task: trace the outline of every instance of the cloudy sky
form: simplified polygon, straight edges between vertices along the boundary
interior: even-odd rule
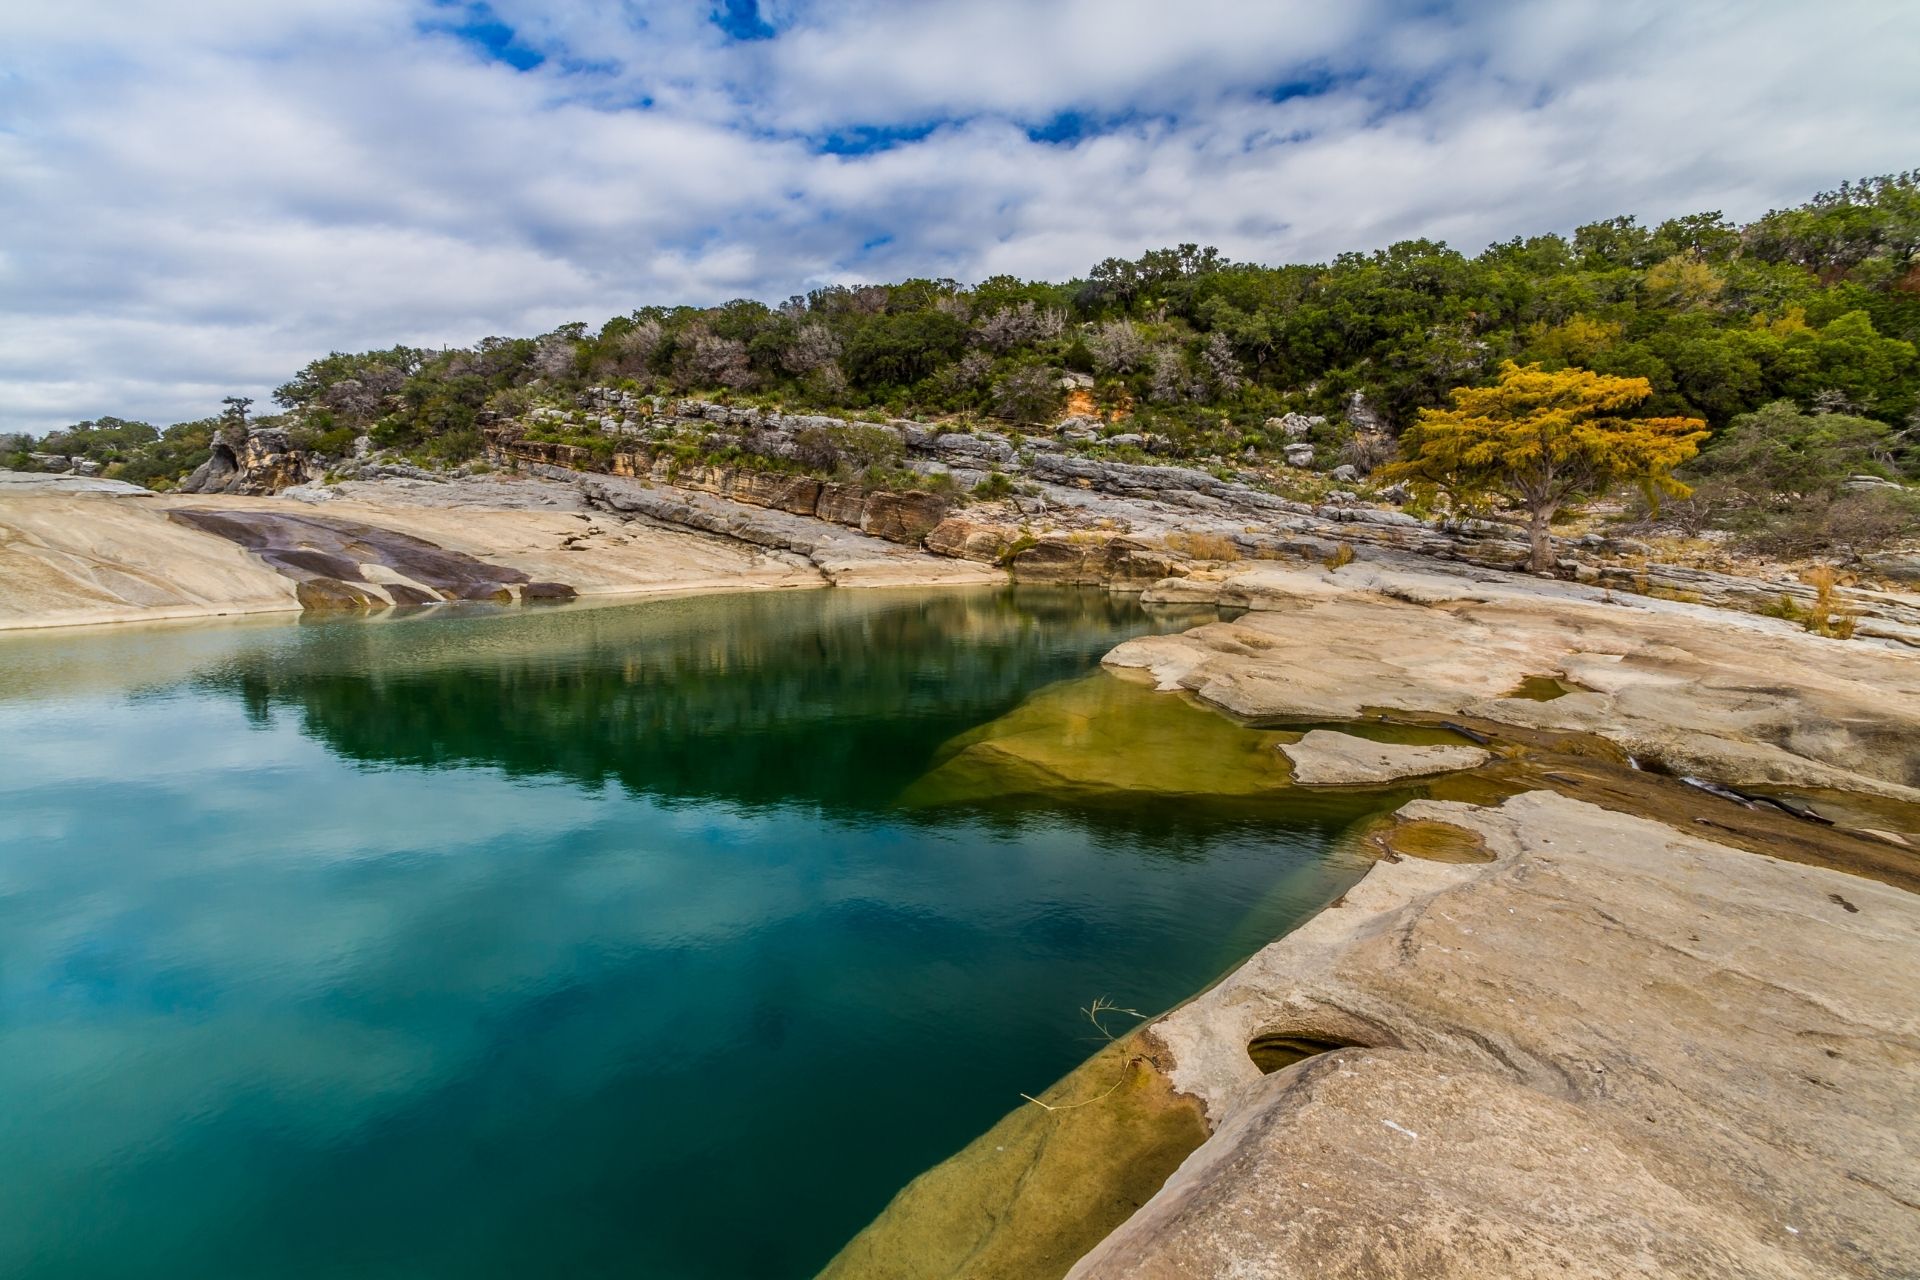
[[[824,283],[923,275],[1077,276],[1102,257],[1187,241],[1216,244],[1234,258],[1304,261],[1424,235],[1466,248],[1628,211],[1648,220],[1710,208],[1744,219],[1854,177],[1920,165],[1920,25],[1905,0],[1588,0],[1402,4],[1352,0],[722,0],[6,0],[0,7],[0,429],[38,430],[108,413],[165,423],[212,412],[227,393],[265,394],[315,354],[399,343],[433,346],[601,320],[644,303],[776,299]]]

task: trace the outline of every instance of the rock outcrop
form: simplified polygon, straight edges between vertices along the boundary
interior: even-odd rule
[[[210,458],[179,484],[178,492],[197,494],[273,495],[287,488],[319,479],[325,470],[321,459],[294,444],[286,431],[274,427],[251,429],[237,446],[218,439],[212,444]]]
[[[668,488],[717,496],[747,506],[776,510],[858,530],[906,546],[918,546],[946,515],[951,501],[942,495],[920,491],[872,490],[791,473],[743,467],[689,464],[671,455],[640,449],[615,452],[601,467],[587,450],[578,446],[526,440],[498,440],[490,451],[497,460],[546,476],[594,471]],[[607,490],[591,480],[587,492],[598,495]]]
[[[1334,572],[1317,566],[1262,565],[1213,584],[1184,579],[1147,592],[1146,599],[1211,600],[1248,610],[1244,616],[1175,636],[1142,637],[1121,646],[1106,658],[1110,665],[1149,669],[1164,689],[1181,688],[1236,716],[1270,724],[1354,720],[1376,705],[1436,716],[1470,717],[1527,730],[1592,735],[1609,740],[1647,766],[1740,786],[1833,788],[1916,802],[1920,794],[1920,665],[1905,650],[1822,638],[1780,620],[1637,596],[1616,596],[1579,584],[1355,562]],[[1518,692],[1531,676],[1571,681],[1580,690],[1543,702]]]
[[[957,545],[970,560],[995,541],[1002,551],[1055,535],[1102,541],[1130,535],[1139,546],[1163,546],[1166,536],[1195,534],[1232,544],[1235,557],[1248,559],[1417,556],[1509,571],[1523,569],[1529,557],[1528,539],[1512,524],[1476,519],[1425,520],[1336,489],[1315,505],[1262,489],[1254,472],[1116,461],[1099,453],[1126,443],[1153,450],[1156,439],[1126,434],[1104,436],[1098,418],[1068,418],[1050,434],[1015,436],[990,431],[960,432],[906,420],[870,423],[690,400],[641,402],[630,393],[601,389],[589,394],[589,413],[606,443],[599,450],[527,437],[527,423],[496,424],[486,431],[491,463],[544,475],[603,472],[826,520],[946,555]],[[1648,547],[1592,535],[1560,544],[1559,576],[1619,592],[1684,599],[1756,612],[1808,611],[1819,596],[1815,587],[1790,579],[1762,580],[1650,562]],[[891,443],[907,469],[926,477],[928,492],[893,496],[807,472],[854,438]],[[1920,646],[1920,602],[1891,592],[1841,586],[1832,601],[1852,618],[1856,637]],[[1101,577],[1107,555],[1050,547],[1008,561],[1016,577],[1136,586],[1145,580],[1138,556],[1114,555],[1118,577]],[[988,518],[951,509],[956,500],[995,474],[1019,479],[1018,514]],[[1290,415],[1272,420],[1268,429],[1289,439],[1289,461],[1310,467],[1315,449],[1303,437],[1325,426],[1324,420]],[[949,516],[974,525],[965,541],[946,531],[935,545],[927,538]],[[1052,517],[1078,511],[1098,529],[1059,527]],[[908,496],[926,518],[895,519],[896,503]],[[535,426],[565,419],[558,410],[542,409],[529,417]],[[1377,422],[1363,401],[1350,407],[1357,423]],[[751,466],[700,461],[718,456],[760,459]],[[1166,559],[1174,574],[1195,557],[1176,553]],[[1334,469],[1335,478],[1356,476],[1350,463]],[[1888,577],[1904,571],[1897,558],[1886,561]],[[975,537],[997,520],[998,535]]]
[[[1073,1280],[1185,1280],[1193,1276],[1610,1280],[1616,1277],[1891,1277],[1909,1274],[1920,1255],[1920,1035],[1911,996],[1920,974],[1920,898],[1899,888],[1747,853],[1656,823],[1540,792],[1490,808],[1418,800],[1401,811],[1408,820],[1452,825],[1484,842],[1492,862],[1447,864],[1408,857],[1378,865],[1334,907],[1260,953],[1216,988],[1153,1024],[1145,1035],[1177,1093],[1201,1101],[1214,1132],[1147,1204],[1072,1269]]]
[[[1004,576],[977,564],[941,557],[847,527],[849,522],[830,522],[776,508],[745,505],[702,493],[614,477],[591,477],[581,481],[582,494],[593,507],[624,517],[694,530],[801,557],[833,585],[864,586],[919,584],[963,585],[1004,581]],[[880,518],[891,531],[906,527],[906,521],[926,518],[931,513],[904,506],[875,508],[888,514]],[[863,518],[869,507],[864,499],[858,507]]]

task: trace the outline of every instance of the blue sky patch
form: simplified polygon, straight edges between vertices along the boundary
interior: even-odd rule
[[[903,125],[879,126],[857,126],[837,131],[814,142],[813,148],[816,153],[841,156],[856,156],[874,153],[923,140],[943,125],[955,122],[944,120],[935,120]]]
[[[712,12],[710,20],[733,40],[748,41],[770,39],[777,34],[775,29],[762,18],[757,0],[723,0]]]
[[[490,60],[503,63],[521,71],[531,70],[547,61],[544,54],[520,42],[517,31],[505,22],[485,3],[443,3],[436,6],[449,14],[448,19],[419,23],[421,31],[451,35],[467,44]]]

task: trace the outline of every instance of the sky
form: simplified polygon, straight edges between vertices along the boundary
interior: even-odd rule
[[[7,0],[0,4],[0,430],[40,431],[108,413],[163,424],[212,414],[230,393],[261,399],[309,360],[335,349],[455,345],[623,314],[640,305],[781,299],[823,284],[924,276],[1073,278],[1103,258],[1190,241],[1240,260],[1307,262],[1421,236],[1466,249],[1628,212],[1645,222],[1710,208],[1743,220],[1853,178],[1920,166],[1920,25],[1906,0],[1565,0],[1393,3],[1382,0],[916,0],[687,0]]]

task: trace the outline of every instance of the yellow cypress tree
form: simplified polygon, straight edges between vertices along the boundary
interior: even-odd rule
[[[1671,476],[1672,468],[1692,457],[1708,434],[1703,420],[1688,418],[1628,418],[1618,413],[1652,394],[1647,379],[1614,377],[1579,368],[1550,371],[1507,361],[1493,386],[1455,388],[1450,409],[1425,409],[1401,441],[1406,458],[1381,470],[1384,478],[1433,482],[1468,502],[1499,498],[1526,511],[1532,547],[1529,567],[1538,572],[1553,568],[1549,525],[1556,514],[1622,483],[1638,482],[1652,491],[1684,497],[1691,490]]]

